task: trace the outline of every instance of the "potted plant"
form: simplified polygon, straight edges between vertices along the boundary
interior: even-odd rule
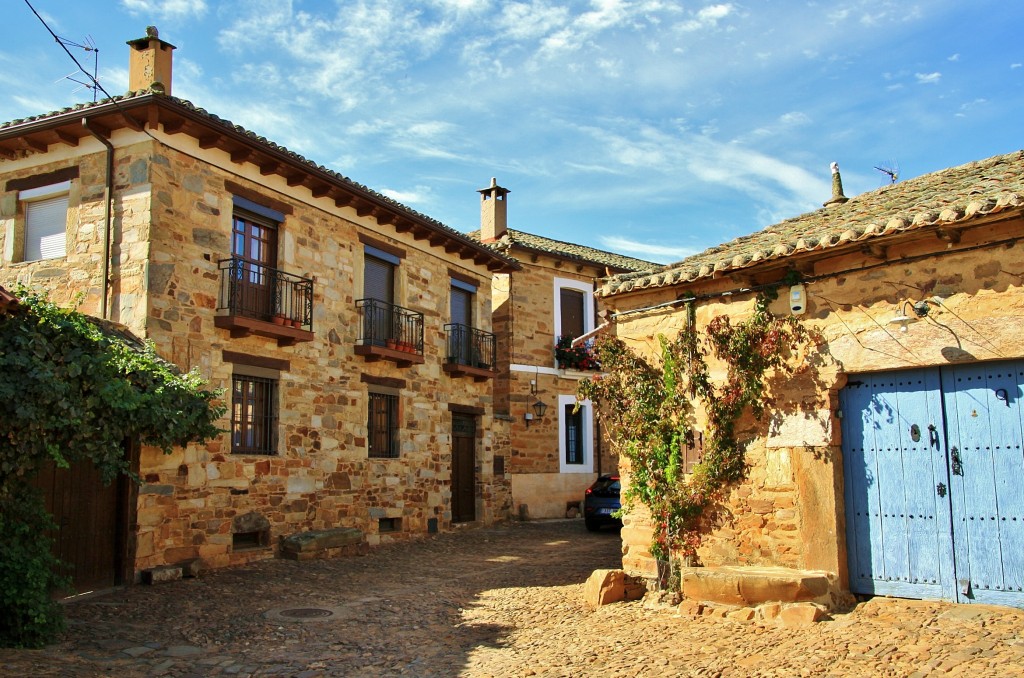
[[[387,338],[385,342],[387,348],[393,350],[397,350],[397,341],[393,338]]]

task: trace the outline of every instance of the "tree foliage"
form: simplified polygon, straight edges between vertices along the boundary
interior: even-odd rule
[[[648,507],[656,528],[651,553],[664,561],[673,555],[694,556],[700,543],[700,519],[710,505],[724,497],[727,486],[746,477],[745,449],[747,442],[737,438],[737,424],[747,411],[760,418],[768,401],[768,379],[772,374],[783,375],[792,370],[791,355],[810,338],[806,329],[792,317],[776,318],[767,309],[774,296],[770,293],[758,295],[752,316],[736,324],[727,315],[714,318],[701,333],[696,326],[693,305],[688,306],[688,326],[672,340],[660,336],[660,361],[648,362],[615,337],[601,337],[595,348],[605,373],[580,382],[577,397],[593,401],[617,451],[629,460],[630,482],[624,495],[626,509],[636,501]],[[705,423],[703,456],[689,474],[684,473],[684,451],[699,409],[704,413]],[[724,365],[725,379],[712,380],[708,356]]]
[[[221,394],[207,389],[196,372],[181,374],[151,348],[110,324],[105,325],[74,310],[62,309],[42,296],[20,288],[14,291],[21,299],[21,308],[0,318],[0,446],[0,606],[13,617],[0,627],[0,645],[35,646],[46,642],[59,625],[59,613],[49,602],[50,590],[60,582],[53,577],[54,566],[39,492],[32,492],[29,483],[48,461],[66,469],[71,463],[94,463],[106,483],[131,470],[124,454],[125,441],[135,441],[169,451],[174,447],[207,440],[221,433],[215,424],[225,409],[216,403]],[[18,580],[34,582],[16,591]]]

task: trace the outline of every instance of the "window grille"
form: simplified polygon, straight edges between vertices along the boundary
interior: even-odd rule
[[[232,453],[272,455],[276,453],[277,425],[275,408],[277,383],[274,379],[244,375],[234,375],[232,382]]]
[[[368,417],[368,439],[369,445],[368,456],[380,458],[395,458],[399,457],[398,432],[398,396],[394,395],[370,392],[369,396]]]

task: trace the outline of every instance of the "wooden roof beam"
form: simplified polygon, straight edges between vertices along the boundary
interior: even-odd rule
[[[948,229],[941,227],[936,227],[936,234],[939,239],[952,244],[958,244],[961,240],[962,232],[959,230]]]
[[[242,164],[248,160],[252,155],[252,149],[242,147],[244,148],[237,149],[230,152],[230,160],[236,164]]]
[[[2,147],[0,147],[0,157],[8,159],[15,159],[17,154],[14,150]]]
[[[440,233],[433,232],[429,233],[427,239],[429,244],[433,247],[439,246],[447,241],[448,237]]]
[[[41,153],[47,152],[48,148],[48,144],[28,137],[23,137],[22,140],[28,147],[29,149],[37,151]]]
[[[453,240],[447,243],[444,248],[445,252],[449,254],[456,253],[461,253],[465,250],[465,246],[461,243]]]
[[[60,129],[53,130],[56,135],[60,140],[63,143],[70,146],[77,146],[79,143],[79,138]]]
[[[179,133],[185,128],[186,121],[183,117],[176,120],[164,121],[162,124],[164,132],[171,135]]]
[[[397,219],[397,215],[392,212],[388,211],[379,211],[376,215],[376,219],[378,224],[384,226],[394,223]]]
[[[303,184],[307,177],[306,173],[301,173],[289,175],[286,178],[286,182],[289,187],[294,187]]]
[[[883,261],[887,260],[887,247],[877,244],[866,244],[861,246],[861,251],[866,255],[872,258],[878,259]]]
[[[421,227],[415,226],[412,231],[413,236],[415,241],[428,239],[431,235],[431,231]]]
[[[414,229],[414,224],[408,220],[402,219],[397,219],[395,223],[395,231],[398,233],[403,233],[411,231]]]
[[[139,120],[131,116],[126,113],[122,113],[122,116],[126,123],[128,127],[135,131],[140,132],[144,131],[145,127],[145,122]]]
[[[321,198],[327,196],[331,192],[332,188],[330,184],[324,183],[318,183],[310,189],[312,197],[316,199]]]
[[[372,204],[366,203],[360,203],[355,206],[358,217],[365,217],[374,213],[376,208]]]
[[[222,138],[221,134],[213,134],[200,137],[198,141],[199,147],[203,149],[209,149],[217,146]]]
[[[280,163],[276,161],[271,161],[259,165],[261,175],[266,176],[272,174],[276,172],[280,166]]]
[[[353,202],[353,195],[346,193],[334,197],[335,206],[340,208],[345,207],[349,205]]]

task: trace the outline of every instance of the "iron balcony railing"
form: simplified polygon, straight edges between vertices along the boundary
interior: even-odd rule
[[[424,315],[420,313],[373,298],[359,299],[356,303],[361,316],[362,335],[359,339],[361,344],[383,347],[422,355],[423,351]]]
[[[496,350],[496,342],[494,334],[465,325],[456,323],[445,324],[445,330],[447,334],[447,359],[449,363],[485,369],[491,369],[495,368]]]
[[[309,279],[266,266],[247,261],[237,257],[219,261],[221,280],[218,310],[228,310],[231,315],[251,318],[304,329],[312,331],[313,282]]]

